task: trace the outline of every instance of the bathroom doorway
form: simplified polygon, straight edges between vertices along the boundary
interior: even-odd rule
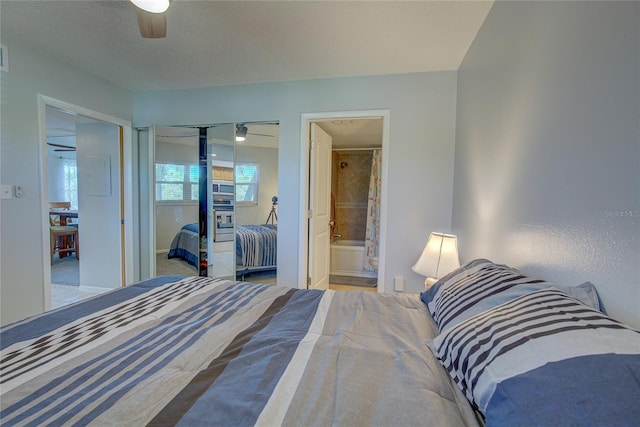
[[[323,117],[303,117],[303,129],[308,129],[310,145],[308,164],[308,188],[303,200],[307,201],[308,219],[303,235],[308,237],[302,247],[307,249],[304,257],[307,288],[329,288],[333,285],[348,285],[360,287],[377,288],[377,292],[383,292],[385,210],[384,197],[386,162],[384,152],[388,140],[387,133],[388,116],[383,112],[379,115],[363,114],[335,115],[329,114]],[[330,142],[326,144],[316,142],[328,137]],[[328,150],[323,145],[329,145],[328,151],[323,154],[317,150]]]

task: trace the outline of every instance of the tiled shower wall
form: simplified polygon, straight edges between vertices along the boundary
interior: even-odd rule
[[[344,153],[333,152],[332,179],[332,191],[335,202],[335,218],[336,226],[333,232],[341,235],[340,240],[364,240],[366,231],[366,219],[368,200],[368,192],[371,170],[372,152],[366,151],[362,152]],[[346,166],[341,169],[341,162],[346,162]]]

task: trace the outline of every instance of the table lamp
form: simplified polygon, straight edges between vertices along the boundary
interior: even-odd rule
[[[412,268],[413,271],[421,275],[426,276],[425,285],[426,290],[437,281],[437,279],[447,274],[460,266],[457,248],[457,236],[448,234],[432,232],[420,257]]]

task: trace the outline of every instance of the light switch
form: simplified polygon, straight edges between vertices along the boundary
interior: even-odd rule
[[[12,197],[12,186],[10,185],[1,184],[1,199],[11,199]]]

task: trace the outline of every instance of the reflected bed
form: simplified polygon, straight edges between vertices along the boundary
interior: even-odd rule
[[[236,226],[235,235],[236,257],[236,276],[243,279],[246,274],[259,271],[275,271],[277,267],[277,225],[269,224],[247,225]],[[182,227],[172,241],[168,255],[168,259],[177,258],[182,259],[193,266],[197,266],[199,242],[198,225],[194,223]]]

